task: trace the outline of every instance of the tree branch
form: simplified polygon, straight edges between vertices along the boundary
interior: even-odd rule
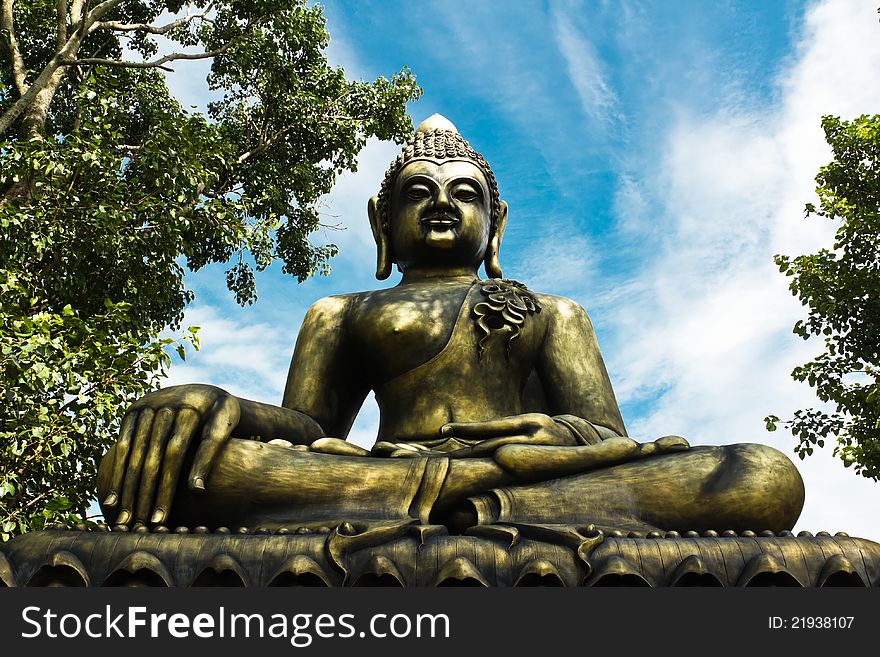
[[[161,68],[165,70],[171,70],[163,64],[179,60],[199,60],[212,58],[223,54],[236,42],[245,35],[241,34],[217,49],[200,53],[172,53],[148,62],[137,62],[96,58],[70,59],[62,61],[63,65],[98,65],[112,67],[137,68],[141,69],[150,68]]]
[[[105,0],[90,10],[82,20],[82,25],[77,26],[78,30],[84,27],[86,32],[100,19],[115,8],[122,4],[123,0]],[[82,4],[82,0],[79,3],[81,12]]]
[[[208,5],[204,11],[186,15],[170,23],[160,26],[156,26],[144,23],[124,23],[116,21],[107,21],[97,22],[93,25],[93,29],[104,29],[116,31],[127,32],[139,31],[157,35],[163,35],[196,19],[204,19],[214,8],[213,2]]]
[[[57,49],[61,50],[67,40],[67,19],[68,7],[67,0],[57,0],[56,9],[56,39]]]
[[[237,158],[236,163],[241,164],[254,157],[263,153],[271,147],[283,139],[289,131],[293,129],[294,126],[287,126],[281,130],[274,132],[269,138],[262,142],[257,146],[243,153]]]
[[[10,55],[14,84],[20,98],[25,95],[27,90],[26,77],[26,66],[20,52],[15,34],[13,14],[13,4],[14,0],[0,0],[0,30],[5,36],[5,45]]]
[[[59,66],[58,62],[53,58],[36,79],[19,98],[0,118],[0,135],[8,130],[15,121],[34,100],[40,90],[46,86]]]
[[[31,507],[52,494],[56,494],[59,491],[63,491],[82,480],[86,479],[89,475],[82,471],[78,471],[66,481],[47,490],[41,493],[30,500],[1,519],[4,523],[10,521],[25,512]]]
[[[85,0],[73,0],[70,10],[71,26],[75,29],[77,29],[82,17],[82,12],[84,5]]]

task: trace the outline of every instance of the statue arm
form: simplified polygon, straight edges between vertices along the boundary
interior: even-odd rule
[[[547,322],[535,368],[543,389],[547,413],[533,412],[480,422],[448,423],[441,428],[441,436],[482,440],[475,445],[448,453],[451,458],[490,456],[507,472],[520,479],[537,481],[595,469],[663,453],[674,452],[689,448],[687,442],[678,436],[667,436],[648,443],[639,443],[627,437],[624,425],[590,321],[582,308],[573,302],[557,297],[541,297],[542,313],[546,313]]]
[[[575,434],[580,444],[587,444],[627,434],[591,322],[585,311],[573,301],[559,297],[542,297],[543,312],[547,313],[547,329],[536,367],[547,401],[549,414]]]
[[[346,302],[332,299],[319,300],[308,313],[298,339],[283,407],[275,406],[236,397],[215,386],[195,384],[170,387],[149,393],[130,406],[123,420],[119,440],[101,463],[105,474],[101,500],[105,514],[120,524],[135,522],[161,524],[169,517],[179,478],[182,474],[186,456],[194,449],[194,458],[186,476],[189,489],[203,491],[216,457],[229,438],[258,439],[265,442],[277,439],[308,445],[334,431],[347,432],[367,391],[356,385],[345,357],[337,354],[337,349],[344,351],[344,322]],[[332,414],[338,411],[343,419],[335,422]]]
[[[160,524],[169,519],[179,479],[184,471],[187,455],[194,454],[186,476],[188,487],[195,491],[203,491],[216,458],[229,438],[259,439],[266,442],[280,437],[289,442],[309,444],[324,435],[321,428],[311,417],[292,410],[236,397],[215,386],[200,384],[188,384],[165,388],[149,393],[131,405],[124,416],[119,439],[102,461],[99,489],[104,516],[126,526],[129,522]]]
[[[321,426],[308,415],[286,408],[242,398],[237,398],[240,410],[240,419],[230,435],[235,438],[250,439],[255,438],[263,442],[281,439],[293,444],[309,445],[315,440],[325,435]]]
[[[299,332],[287,380],[282,406],[311,418],[323,429],[321,435],[342,438],[346,437],[369,390],[369,386],[359,374],[359,368],[348,339],[347,320],[350,309],[356,298],[353,294],[323,298],[315,303],[308,311]]]

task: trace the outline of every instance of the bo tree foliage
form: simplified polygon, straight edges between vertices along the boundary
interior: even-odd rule
[[[813,387],[825,408],[798,410],[785,424],[800,441],[796,450],[802,458],[813,453],[814,446],[822,447],[829,436],[836,438],[834,453],[863,476],[877,480],[880,476],[880,308],[880,115],[860,117],[850,122],[826,115],[822,123],[827,139],[833,150],[833,161],[821,169],[816,179],[819,205],[807,204],[806,214],[828,218],[838,223],[833,248],[793,258],[778,254],[775,259],[781,271],[792,278],[790,288],[808,309],[807,319],[796,322],[793,332],[805,339],[815,336],[824,339],[824,352],[792,372],[794,378]],[[780,418],[768,416],[767,427],[774,430]]]
[[[122,407],[156,386],[169,361],[170,340],[157,338],[164,328],[178,329],[191,292],[184,287],[184,266],[193,271],[215,262],[229,263],[227,282],[239,303],[251,303],[256,295],[254,274],[278,258],[284,271],[301,281],[317,272],[326,272],[334,245],[310,243],[309,236],[321,225],[316,205],[342,171],[355,169],[357,155],[369,137],[401,141],[413,129],[404,107],[421,93],[408,70],[371,82],[351,81],[326,61],[327,34],[321,8],[293,0],[0,0],[0,392],[0,539],[50,521],[72,522],[83,514],[93,488],[97,460],[115,436]],[[207,115],[185,110],[170,94],[165,75],[197,59],[211,60],[208,84],[220,100],[210,104]]]

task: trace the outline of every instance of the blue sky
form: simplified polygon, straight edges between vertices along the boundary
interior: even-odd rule
[[[425,93],[409,110],[416,124],[434,112],[444,114],[492,165],[511,214],[500,257],[505,274],[537,290],[575,298],[591,315],[630,434],[644,441],[675,432],[698,444],[765,442],[791,454],[793,439],[764,431],[763,416],[814,404],[811,389],[791,381],[789,371],[819,348],[794,337],[790,328],[802,312],[772,262],[773,253],[803,253],[830,243],[833,227],[818,220],[803,221],[803,205],[813,198],[813,176],[830,157],[818,123],[823,113],[852,116],[880,111],[880,28],[875,3],[858,0],[823,2],[468,2],[327,2],[325,8],[331,40],[328,56],[352,77],[374,79],[410,66]],[[308,306],[324,295],[374,288],[374,253],[365,210],[398,146],[371,142],[361,155],[358,173],[343,175],[323,209],[326,223],[344,227],[313,236],[341,246],[331,275],[298,285],[274,268],[258,279],[260,302],[239,309],[225,290],[222,267],[186,277],[197,296],[186,322],[203,326],[202,350],[171,369],[169,383],[210,382],[246,397],[279,404],[298,326]],[[826,450],[799,464],[807,486],[807,502],[798,529],[840,531],[880,540],[880,485],[851,474]],[[205,105],[204,67],[194,66],[170,75],[171,88],[186,102]],[[377,411],[369,399],[350,439],[368,446],[376,433]]]

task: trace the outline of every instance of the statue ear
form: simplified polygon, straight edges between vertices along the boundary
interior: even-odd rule
[[[381,215],[378,204],[378,197],[374,196],[368,201],[368,215],[372,231],[377,248],[377,261],[376,278],[380,280],[386,279],[390,276],[391,270],[392,260],[389,237],[383,228]]]
[[[503,278],[498,255],[501,242],[506,225],[508,213],[508,207],[505,201],[499,201],[499,210],[497,223],[490,237],[486,253],[484,257],[484,264],[487,276],[490,278]]]

